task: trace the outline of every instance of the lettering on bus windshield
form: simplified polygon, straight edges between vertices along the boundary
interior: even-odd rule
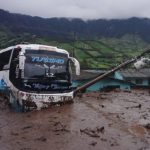
[[[42,57],[32,56],[32,62],[40,62],[47,63],[51,63],[64,64],[65,62],[66,61],[62,58],[54,58]]]

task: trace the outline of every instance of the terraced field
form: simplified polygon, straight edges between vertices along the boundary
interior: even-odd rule
[[[45,44],[53,46],[56,46],[60,48],[66,49],[71,55],[75,57],[80,61],[82,69],[83,68],[100,68],[104,69],[109,68],[115,66],[119,64],[123,61],[127,59],[129,59],[135,56],[141,52],[145,48],[149,46],[149,44],[143,41],[138,37],[127,36],[120,38],[122,39],[108,38],[103,38],[95,40],[66,40],[62,41],[58,40],[54,40],[47,38],[37,37],[32,35],[26,34],[20,36],[16,36],[9,34],[9,35],[4,32],[0,32],[0,47],[1,49],[9,46],[23,42],[37,43],[41,44]]]

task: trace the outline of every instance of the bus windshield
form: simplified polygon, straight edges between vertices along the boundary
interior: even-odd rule
[[[36,78],[46,78],[58,80],[65,80],[68,73],[68,55],[63,53],[53,52],[55,51],[37,50],[26,50],[25,57],[25,62],[24,77],[27,78],[31,79]]]

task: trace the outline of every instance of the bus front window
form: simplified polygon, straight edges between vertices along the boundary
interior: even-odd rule
[[[32,81],[32,85],[39,84],[42,86],[40,87],[50,87],[54,86],[61,89],[62,88],[67,87],[71,85],[71,79],[69,69],[69,59],[67,54],[55,52],[54,51],[36,50],[26,50],[25,55],[24,75],[24,80],[28,81],[28,86],[30,83],[30,88],[31,86],[30,82],[31,83]],[[50,90],[51,90],[51,88],[47,88]]]
[[[25,54],[26,57],[25,62],[24,77],[30,79],[40,79],[47,78],[50,80],[69,80],[68,73],[69,75],[68,69],[69,71],[68,59],[68,55],[66,54],[50,51],[38,50],[27,50]]]

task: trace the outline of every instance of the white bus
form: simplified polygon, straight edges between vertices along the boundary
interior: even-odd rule
[[[15,46],[9,47],[0,51],[0,89],[1,93],[7,93],[7,97],[8,97],[11,104],[15,101],[20,105],[24,107],[28,107],[33,106],[39,109],[48,105],[55,103],[64,102],[73,100],[73,94],[71,78],[71,66],[70,62],[72,61],[75,66],[76,74],[79,75],[80,73],[80,65],[78,61],[74,58],[69,56],[69,53],[65,50],[50,46],[45,45],[31,44],[20,44]]]

